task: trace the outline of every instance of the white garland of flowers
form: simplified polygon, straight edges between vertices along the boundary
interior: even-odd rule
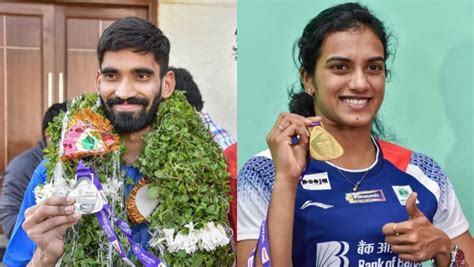
[[[183,249],[187,254],[191,254],[198,250],[208,251],[212,251],[219,247],[229,244],[230,240],[227,236],[225,229],[221,224],[216,224],[213,222],[209,222],[201,229],[195,229],[193,222],[190,222],[184,226],[189,230],[188,234],[178,233],[175,236],[175,230],[166,228],[161,231],[164,232],[160,235],[158,230],[154,233],[149,245],[154,248],[160,248],[164,240],[166,241],[166,245],[169,252],[173,253]]]

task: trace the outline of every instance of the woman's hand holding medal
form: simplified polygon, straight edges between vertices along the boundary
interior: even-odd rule
[[[298,179],[306,165],[310,134],[309,127],[315,122],[321,122],[321,117],[310,117],[306,118],[297,114],[287,113],[281,113],[267,137],[267,143],[270,149],[275,168],[276,176],[276,180],[284,181],[295,185],[295,190],[298,180]],[[300,140],[296,143],[291,141],[296,135]]]
[[[272,237],[269,241],[269,245],[272,249],[270,255],[272,263],[278,262],[282,266],[291,266],[292,236],[292,231],[294,215],[294,204],[299,178],[306,166],[310,136],[310,132],[309,128],[313,123],[320,122],[321,117],[312,117],[306,118],[297,114],[285,113],[281,113],[267,137],[267,143],[270,149],[275,170],[275,180],[272,195],[272,200],[269,207],[268,218],[268,233],[272,233]],[[261,266],[260,257],[256,257],[256,266]]]
[[[64,235],[66,230],[78,222],[81,216],[74,208],[74,198],[62,196],[60,197],[51,197],[44,200],[25,211],[25,220],[22,226],[29,237],[33,241],[37,244],[37,248],[30,264],[41,266],[54,266],[59,258],[64,253]]]

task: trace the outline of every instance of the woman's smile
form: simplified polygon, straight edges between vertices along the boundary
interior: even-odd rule
[[[344,104],[345,105],[352,109],[359,110],[366,108],[370,103],[370,102],[372,99],[372,97],[349,96],[341,96],[343,97],[339,97],[339,98]]]

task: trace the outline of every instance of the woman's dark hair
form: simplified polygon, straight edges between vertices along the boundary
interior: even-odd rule
[[[105,52],[110,51],[118,51],[124,49],[133,49],[134,52],[139,53],[153,53],[155,60],[160,66],[160,77],[164,76],[168,68],[169,61],[170,43],[168,39],[161,30],[151,23],[143,19],[136,17],[127,17],[117,20],[105,29],[98,42],[97,51],[99,66],[101,68]]]
[[[309,75],[313,75],[315,71],[316,62],[320,56],[322,45],[326,37],[332,33],[362,28],[368,28],[374,32],[381,42],[384,48],[384,60],[387,61],[391,54],[388,43],[390,37],[386,31],[384,24],[369,11],[366,7],[356,3],[345,3],[328,8],[320,13],[307,24],[300,39],[295,44],[292,50],[296,51],[296,45],[299,52],[297,60],[298,69],[303,70]],[[290,90],[289,95],[290,100],[289,105],[290,112],[298,114],[306,117],[315,115],[314,99],[304,91],[304,86],[300,80],[301,89],[297,90]],[[373,133],[380,132],[383,136],[383,127],[376,117],[373,124]],[[386,66],[385,71],[386,76],[389,76],[390,72]]]

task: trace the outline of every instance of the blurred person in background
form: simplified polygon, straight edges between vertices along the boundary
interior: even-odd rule
[[[46,130],[49,124],[61,111],[65,112],[67,108],[66,102],[54,104],[45,112],[42,123],[42,139],[39,141],[37,146],[26,151],[14,158],[8,165],[4,173],[2,196],[0,200],[0,220],[2,224],[3,230],[7,238],[10,238],[14,226],[16,221],[23,197],[34,171],[43,158],[43,150],[49,145],[50,139]]]

